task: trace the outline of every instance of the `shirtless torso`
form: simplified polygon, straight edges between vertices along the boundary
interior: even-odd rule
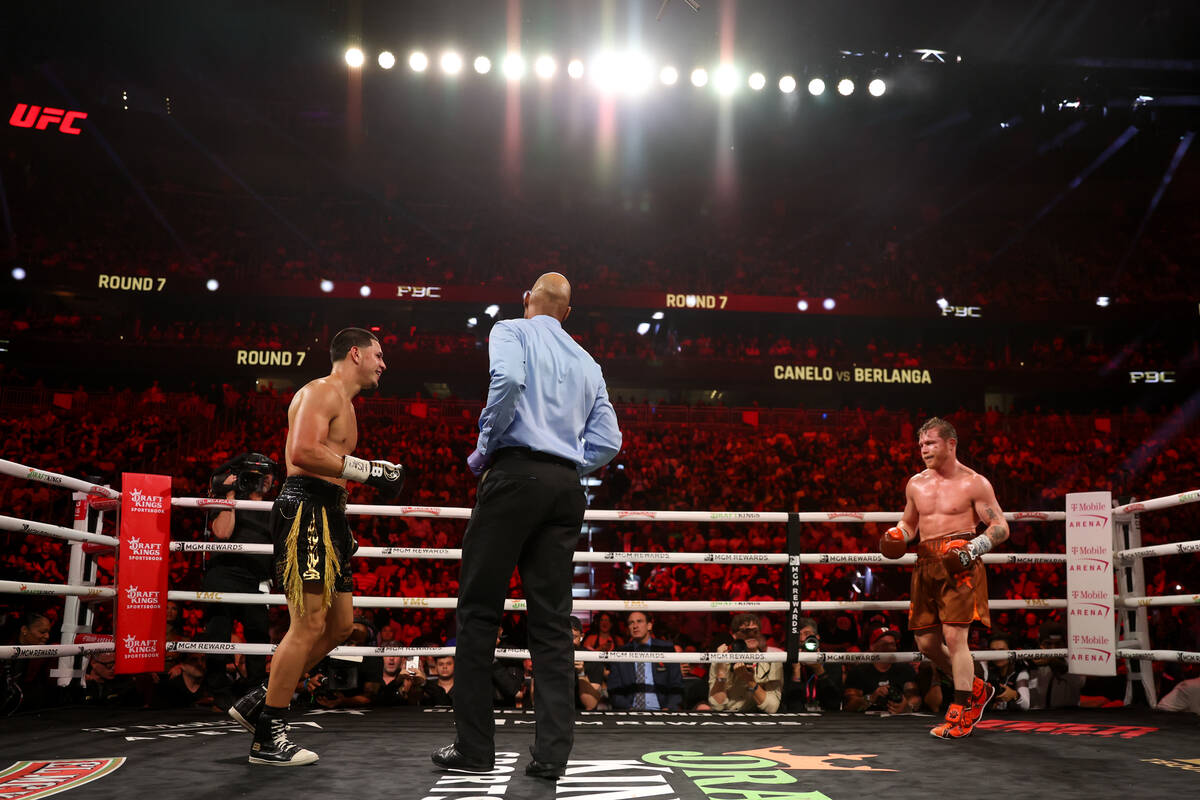
[[[932,469],[927,469],[911,478],[906,489],[907,504],[905,516],[907,522],[910,507],[914,510],[916,518],[912,521],[922,541],[951,534],[973,532],[980,521],[991,521],[987,515],[989,509],[998,516],[999,510],[991,485],[985,478],[966,466],[957,464],[952,474],[947,477]]]
[[[288,411],[288,431],[285,452],[287,475],[316,477],[345,487],[347,480],[336,476],[340,470],[340,463],[332,461],[324,474],[300,468],[295,462],[298,448],[325,447],[330,455],[339,457],[352,454],[356,446],[358,433],[356,415],[350,396],[341,382],[330,376],[311,381],[299,390],[291,401]]]

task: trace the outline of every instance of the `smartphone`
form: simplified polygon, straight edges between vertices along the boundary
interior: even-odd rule
[[[420,659],[418,656],[414,656],[407,659],[405,663],[405,670],[414,673],[419,672],[420,668]]]

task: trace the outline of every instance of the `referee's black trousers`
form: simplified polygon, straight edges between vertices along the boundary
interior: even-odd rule
[[[575,692],[574,654],[571,627],[573,555],[580,533],[586,502],[577,471],[568,462],[546,461],[536,453],[500,450],[493,465],[483,476],[478,489],[476,505],[464,535],[456,619],[457,639],[453,699],[458,751],[472,759],[492,761],[494,750],[492,660],[513,567],[519,570],[527,605],[528,644],[534,669],[536,735],[531,755],[545,763],[565,763],[572,747]]]

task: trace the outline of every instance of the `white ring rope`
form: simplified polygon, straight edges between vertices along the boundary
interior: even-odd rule
[[[0,593],[40,595],[71,596],[110,598],[115,597],[116,591],[115,587],[77,585],[68,585],[4,580],[0,580]]]
[[[37,534],[66,540],[98,543],[114,547],[118,545],[118,539],[111,536],[84,532],[60,526],[0,515],[0,530],[5,530],[28,534]]]
[[[51,485],[112,499],[120,499],[120,492],[107,487],[97,485],[56,473],[37,469],[6,460],[0,458],[0,474],[31,480]]]
[[[1186,492],[1123,505],[1113,508],[1114,516],[1125,516],[1147,511],[1158,510],[1193,503],[1200,502],[1200,490],[1191,490]]]
[[[1171,595],[1140,597],[1130,596],[1115,601],[1118,606],[1131,609],[1143,607],[1178,606],[1191,606],[1200,604],[1200,593],[1190,595]]]
[[[1123,562],[1130,562],[1142,557],[1176,555],[1200,552],[1200,539],[1185,542],[1148,546],[1113,552],[1114,559]]]
[[[586,552],[574,553],[573,561],[577,563],[662,563],[769,564],[784,565],[789,563],[789,556],[785,554],[751,553],[675,553],[626,551]],[[888,559],[877,553],[808,553],[797,556],[799,564],[858,564],[912,565],[918,557],[911,553],[897,559]],[[461,558],[462,549],[383,547],[360,547],[353,557],[380,558],[407,558],[457,560]],[[273,554],[273,545],[226,542],[195,542],[175,541],[169,546],[172,551],[195,552],[234,552],[250,554]],[[1003,554],[990,553],[982,556],[983,562],[990,564],[1041,563],[1066,563],[1066,554]]]
[[[785,512],[627,510],[587,510],[584,521],[660,522],[788,523],[794,515],[799,523],[890,523],[899,521],[902,515],[898,512],[808,512],[792,515]],[[346,514],[360,515],[470,519],[472,509],[461,507],[347,504]],[[209,498],[189,498],[181,497],[170,500],[173,507],[213,510],[243,509],[248,510],[269,511],[273,504],[269,501],[233,500]],[[1022,512],[1007,512],[1003,515],[1010,521],[1042,522],[1065,521],[1065,512],[1026,511]]]

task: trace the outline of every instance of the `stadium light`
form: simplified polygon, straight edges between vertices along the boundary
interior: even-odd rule
[[[21,267],[13,267],[11,274],[14,279],[19,281],[25,279],[26,275],[26,271]]]
[[[347,64],[353,68],[360,68],[363,64],[365,59],[362,50],[356,47],[351,47],[345,51],[344,57]]]
[[[692,71],[690,79],[694,87],[701,88],[708,84],[708,74],[706,70],[702,68],[697,68]]]
[[[395,64],[395,57],[393,53],[385,50],[380,52],[377,58],[379,66],[385,70],[389,70],[393,68]]]
[[[940,309],[944,310],[950,306],[949,302],[946,298],[942,297],[935,302]]]
[[[208,291],[213,292],[217,291],[219,287],[219,282],[213,278],[209,278],[206,283],[206,287]]]
[[[780,79],[778,84],[780,91],[786,94],[789,94],[795,91],[797,85],[794,76],[786,75]]]
[[[518,53],[510,53],[504,57],[502,65],[502,71],[506,78],[511,81],[515,81],[519,80],[523,77],[525,70],[525,62],[522,56]]]
[[[715,72],[713,77],[715,87],[719,94],[726,96],[732,95],[736,90],[738,86],[738,75],[736,69],[730,64],[722,64]]]
[[[491,304],[486,307],[484,313],[491,318],[495,318],[499,312],[499,306],[496,304]]]
[[[359,292],[361,297],[369,297],[371,293],[371,289],[369,285],[364,284],[360,288]]]
[[[660,72],[659,78],[664,85],[671,86],[675,85],[677,83],[679,76],[678,71],[675,67],[667,65],[663,67]]]
[[[556,70],[556,63],[552,57],[548,55],[542,55],[535,60],[534,70],[538,77],[544,80],[552,78]]]
[[[1096,301],[1096,305],[1100,307],[1107,307],[1110,305],[1111,301],[1110,297],[1106,296],[1099,296]]]
[[[766,79],[764,75],[758,71],[749,75],[748,84],[751,89],[755,91],[760,91],[765,87]]]
[[[411,69],[416,72],[424,72],[428,67],[429,61],[427,55],[421,51],[414,51],[409,55],[408,63]]]
[[[485,56],[478,56],[474,61],[474,69],[479,74],[486,74],[490,72],[491,68],[491,60]]]
[[[643,322],[638,324],[636,331],[637,331],[638,335],[645,335],[650,331],[650,326],[648,322]]]
[[[473,316],[468,318],[466,323],[468,328],[475,328],[478,324],[478,318]]]
[[[853,94],[855,87],[853,80],[846,78],[842,78],[837,85],[837,91],[843,96],[849,96]]]
[[[329,293],[333,291],[334,284],[331,280],[327,279],[322,279],[320,282],[320,290],[325,293]]]
[[[579,79],[583,76],[585,71],[583,62],[578,59],[572,59],[568,65],[567,70],[568,75],[573,79]]]
[[[809,81],[807,88],[811,96],[819,96],[823,94],[826,88],[825,83],[822,78],[814,78]]]
[[[823,307],[827,310],[833,310],[836,305],[834,298],[826,298],[823,302]]]
[[[881,78],[873,78],[868,85],[868,92],[874,97],[881,97],[886,91],[886,84]]]
[[[461,70],[463,65],[462,58],[456,51],[446,51],[441,54],[439,61],[441,69],[447,74],[454,75],[458,74]]]
[[[660,311],[657,311],[652,314],[652,319],[658,321],[664,319],[664,312]]]
[[[807,311],[809,306],[807,300],[802,299],[797,302],[797,309],[800,311]]]

